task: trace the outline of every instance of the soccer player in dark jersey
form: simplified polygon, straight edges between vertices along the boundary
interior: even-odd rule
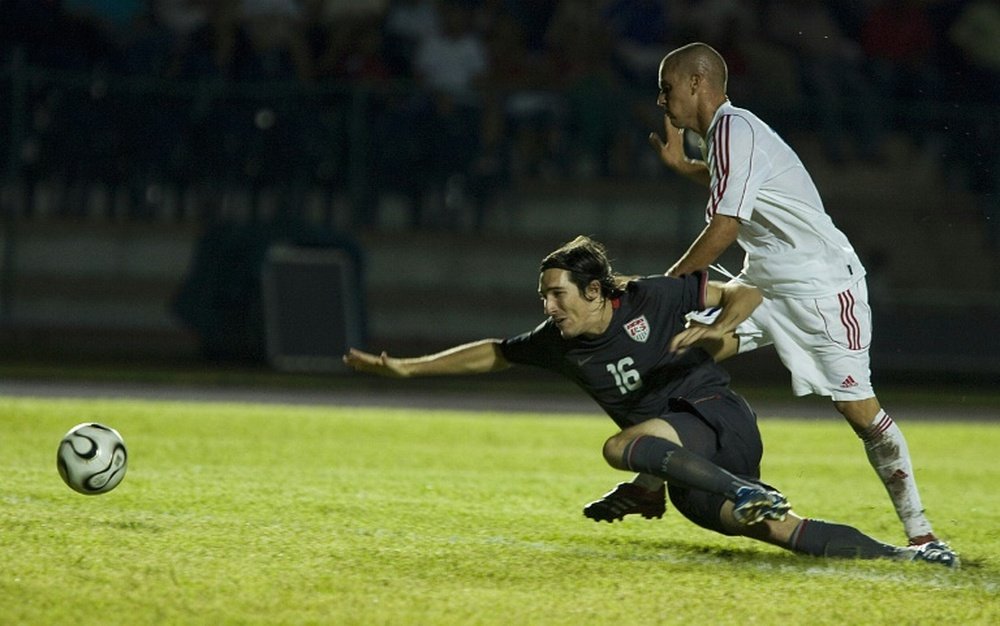
[[[659,276],[629,280],[613,272],[602,244],[580,236],[542,259],[538,292],[548,319],[531,331],[505,340],[486,339],[417,358],[397,358],[350,349],[343,362],[359,371],[394,377],[486,373],[525,363],[552,370],[575,382],[603,408],[621,430],[604,443],[603,456],[613,468],[655,476],[667,483],[671,502],[690,521],[721,534],[746,536],[797,552],[821,556],[921,560],[957,566],[955,553],[942,554],[928,547],[897,547],[880,542],[849,526],[796,516],[780,492],[759,481],[762,445],[755,414],[745,400],[729,388],[729,377],[704,348],[730,334],[759,304],[761,297],[756,288],[734,283],[709,282],[704,272],[678,277]],[[721,312],[711,325],[686,325],[686,313],[721,306]]]

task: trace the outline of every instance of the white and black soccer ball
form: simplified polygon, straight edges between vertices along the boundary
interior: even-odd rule
[[[123,439],[117,431],[99,423],[82,423],[72,428],[61,440],[57,453],[57,467],[60,475],[66,484],[75,491],[87,495],[96,495],[105,493],[115,488],[125,476],[127,465],[127,450]]]

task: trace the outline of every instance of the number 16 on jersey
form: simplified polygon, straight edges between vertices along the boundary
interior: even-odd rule
[[[622,395],[640,388],[642,385],[641,377],[638,371],[632,368],[634,361],[631,357],[624,357],[615,364],[610,363],[606,365],[606,368],[613,377],[618,388]]]

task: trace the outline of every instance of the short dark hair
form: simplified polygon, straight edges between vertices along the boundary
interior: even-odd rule
[[[714,48],[704,42],[693,42],[678,48],[669,53],[664,59],[670,68],[681,69],[685,72],[692,73],[699,72],[715,84],[723,91],[727,90],[728,76],[728,66],[723,56]]]
[[[590,282],[596,280],[600,284],[601,294],[604,298],[610,298],[620,293],[621,280],[613,271],[604,245],[586,236],[580,235],[549,254],[542,260],[540,268],[542,272],[548,269],[562,269],[570,272],[570,280],[583,294]]]

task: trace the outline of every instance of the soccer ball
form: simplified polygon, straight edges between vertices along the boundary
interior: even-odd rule
[[[125,476],[127,464],[127,453],[125,444],[119,433],[113,429],[98,423],[82,423],[72,428],[61,440],[57,453],[57,467],[60,475],[65,483],[74,490],[85,495],[96,495],[105,493],[115,488]]]

